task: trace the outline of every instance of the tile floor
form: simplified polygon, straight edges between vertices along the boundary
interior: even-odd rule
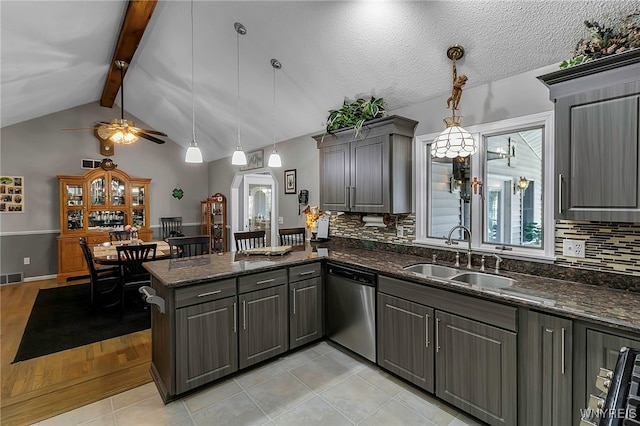
[[[164,406],[153,382],[40,422],[37,426],[104,425],[185,425],[269,425],[321,425],[328,426],[351,425],[437,425],[460,426],[481,424],[432,397],[376,368],[373,364],[361,362],[323,341],[315,345],[234,377]]]

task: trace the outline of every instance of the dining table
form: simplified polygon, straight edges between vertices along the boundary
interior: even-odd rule
[[[171,251],[169,245],[166,241],[162,240],[143,241],[141,240],[125,240],[121,241],[107,242],[105,243],[97,244],[91,247],[93,258],[95,263],[103,265],[118,265],[119,261],[117,253],[117,246],[135,244],[133,245],[157,244],[156,251],[156,255],[154,259],[149,259],[149,261],[167,259],[171,257]]]

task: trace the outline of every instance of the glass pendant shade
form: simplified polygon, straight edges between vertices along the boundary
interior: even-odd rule
[[[432,144],[431,151],[432,157],[441,158],[448,158],[465,157],[474,154],[477,150],[475,141],[471,134],[461,127],[462,116],[452,116],[444,119],[447,128],[437,136]]]
[[[190,144],[186,152],[185,159],[185,163],[202,163],[203,159],[201,151],[194,138]]]
[[[247,159],[245,154],[241,146],[236,146],[236,150],[233,154],[232,159],[232,165],[246,165],[247,163]]]
[[[276,149],[274,149],[271,154],[268,161],[268,166],[271,167],[282,167],[281,157],[280,156]]]

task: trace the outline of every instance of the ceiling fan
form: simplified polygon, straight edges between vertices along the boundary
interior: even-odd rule
[[[113,119],[109,122],[100,121],[93,127],[88,128],[62,129],[63,130],[95,130],[99,138],[104,141],[110,141],[116,144],[130,144],[135,142],[140,137],[147,139],[158,144],[165,144],[164,140],[160,139],[155,136],[160,136],[167,137],[167,134],[155,130],[139,128],[135,126],[135,121],[124,119],[124,70],[130,65],[125,61],[116,59],[115,64],[120,70],[121,82],[121,87],[120,91],[121,97],[121,117]]]

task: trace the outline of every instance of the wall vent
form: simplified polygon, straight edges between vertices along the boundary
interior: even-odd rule
[[[101,160],[89,159],[81,159],[81,168],[84,169],[92,169],[96,168],[100,166]]]
[[[23,282],[23,273],[21,272],[16,272],[18,273],[0,274],[0,285],[7,284]]]

